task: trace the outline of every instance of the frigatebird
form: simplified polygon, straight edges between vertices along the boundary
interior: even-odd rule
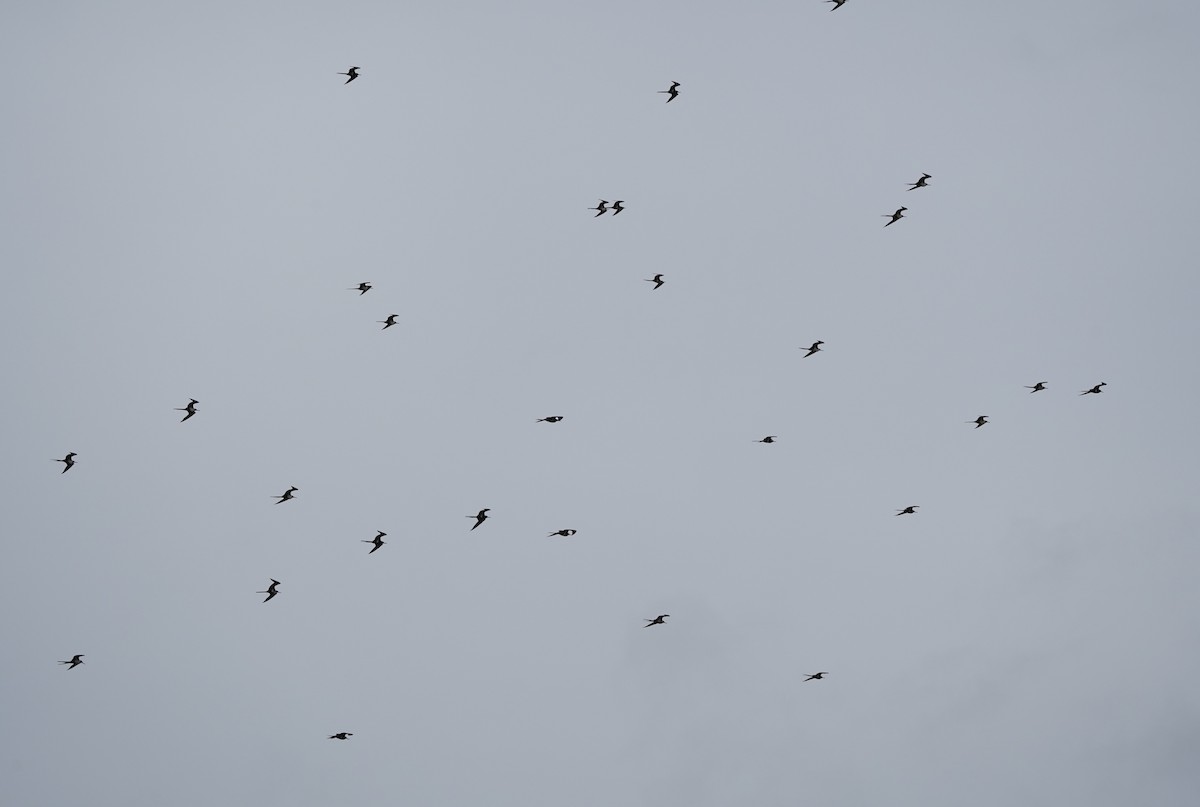
[[[195,399],[190,399],[190,402],[183,408],[175,408],[175,411],[184,411],[187,413],[180,422],[184,422],[196,414],[196,406],[199,402]]]
[[[348,84],[360,76],[358,72],[360,68],[357,66],[351,66],[347,72],[339,72],[338,75],[346,75],[349,77],[344,84]]]
[[[66,473],[75,463],[74,457],[78,454],[72,452],[67,454],[64,459],[56,459],[55,461],[66,463],[62,473]]]
[[[67,661],[60,661],[57,663],[64,665],[68,665],[68,669],[71,669],[79,665],[84,663],[82,660],[84,654],[77,654]]]
[[[669,89],[664,91],[658,91],[659,94],[669,94],[669,97],[666,103],[669,103],[679,95],[678,87],[681,86],[679,82],[673,81]]]
[[[272,497],[280,500],[275,503],[278,504],[294,499],[294,493],[300,490],[296,487],[292,486],[281,495]]]
[[[885,224],[885,227],[889,226],[904,217],[904,212],[908,209],[905,207],[901,207],[891,214],[883,214],[883,217],[890,217],[891,220]]]
[[[267,602],[278,594],[277,587],[281,582],[269,577],[271,584],[267,590],[255,592],[256,593],[264,593],[268,595],[263,602]]]
[[[646,282],[651,282],[655,284],[652,290],[656,290],[664,284],[663,275],[664,274],[660,273],[655,275],[652,279],[645,279]]]
[[[476,519],[476,523],[471,527],[469,531],[472,531],[482,524],[489,517],[487,514],[490,508],[484,508],[478,512],[475,516],[468,516],[466,517]]]
[[[661,624],[665,624],[665,619],[669,617],[669,614],[663,614],[659,615],[653,619],[649,619],[643,620],[648,623],[644,627],[649,627],[653,625]]]
[[[817,340],[807,349],[808,351],[803,358],[806,358],[822,350],[821,345],[825,343],[821,340]],[[804,347],[799,349],[805,349]]]
[[[378,549],[386,543],[381,539],[388,534],[382,531],[377,531],[377,536],[371,540],[362,539],[362,542],[374,544],[373,549],[367,554],[373,554]]]
[[[906,190],[910,191],[917,188],[928,187],[927,181],[932,178],[930,174],[924,173],[915,183],[911,183],[909,188]]]

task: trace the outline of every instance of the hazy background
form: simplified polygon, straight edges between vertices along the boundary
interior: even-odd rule
[[[1198,9],[1186,2],[889,2],[791,2],[9,3],[0,35],[6,89],[0,311],[4,386],[0,590],[0,803],[7,805],[501,805],[579,807],[1191,805],[1200,787],[1195,371]],[[598,198],[626,200],[621,216],[590,217]],[[51,460],[72,450],[79,463],[65,476]],[[485,506],[493,517],[473,533],[466,517]],[[883,216],[903,204],[908,217],[885,230]],[[283,581],[277,599],[261,604],[269,577]],[[70,672],[54,663],[78,652],[87,664]],[[178,423],[191,396],[200,414]],[[367,556],[376,529],[389,543]],[[681,81],[676,102],[656,92]],[[904,191],[924,171],[931,187]],[[296,501],[271,505],[292,484]]]

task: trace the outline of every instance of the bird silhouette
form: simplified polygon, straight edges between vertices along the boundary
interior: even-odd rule
[[[264,593],[268,595],[263,602],[267,602],[273,598],[278,594],[277,587],[281,582],[269,577],[271,584],[267,590],[255,592],[256,593]]]
[[[665,624],[665,619],[669,617],[669,614],[663,614],[659,615],[653,619],[644,619],[648,623],[644,627],[649,627],[655,625],[661,624]]]
[[[908,209],[905,207],[901,207],[891,214],[883,214],[883,217],[890,217],[891,221],[885,223],[885,227],[889,226],[904,217],[904,212]]]
[[[564,416],[547,416],[549,417],[538,418],[536,422],[545,422],[556,423],[562,421]]]
[[[825,0],[825,2],[836,4],[829,10],[834,11],[841,7],[847,0]]]
[[[196,406],[199,402],[195,399],[190,399],[190,402],[183,408],[176,408],[175,411],[185,411],[187,414],[182,418],[180,422],[184,422],[195,415],[197,411]]]
[[[84,654],[75,654],[70,660],[57,662],[62,665],[68,665],[68,669],[72,669],[75,667],[84,663],[82,660]]]
[[[75,463],[74,457],[78,455],[74,451],[66,455],[64,459],[57,459],[53,461],[63,462],[66,465],[61,473],[66,473]]]
[[[360,292],[360,296],[368,291],[373,287],[371,283],[367,282],[361,282],[358,286],[346,289],[349,290],[356,290]]]
[[[472,531],[482,524],[489,517],[487,514],[491,508],[486,508],[481,510],[474,516],[468,516],[466,517],[476,519],[476,523],[471,527],[469,531]]]
[[[340,72],[339,75],[347,75],[349,79],[343,84],[348,84],[358,78],[360,68],[357,66],[351,66],[347,72]]]
[[[616,200],[611,207],[611,211],[614,216],[619,214],[624,208],[623,204],[623,200]]]
[[[294,499],[294,493],[300,490],[296,487],[292,486],[283,494],[279,496],[272,496],[280,501],[275,502],[278,504]]]
[[[390,314],[385,321],[376,321],[379,323],[383,323],[385,326],[380,330],[385,330],[390,327],[397,324],[396,319],[398,315],[396,314]]]
[[[818,680],[822,680],[824,676],[830,673],[822,671],[815,674],[808,675],[803,681]]]
[[[1098,394],[1102,393],[1101,387],[1106,386],[1106,382],[1100,382],[1100,383],[1080,393],[1080,395],[1093,394]]]
[[[932,178],[930,174],[924,173],[915,183],[911,183],[907,191],[923,187],[928,187],[927,181]]]
[[[372,554],[386,543],[381,539],[388,534],[382,531],[377,531],[377,536],[371,540],[364,539],[360,542],[364,542],[374,544],[373,548],[369,552],[368,554]]]
[[[664,274],[660,273],[655,275],[652,279],[645,279],[646,282],[651,282],[655,284],[652,290],[656,290],[664,284],[663,275]]]
[[[1031,390],[1031,394],[1040,391],[1045,390],[1047,382],[1038,382],[1032,386],[1024,387]]]
[[[978,428],[988,423],[988,416],[982,415],[976,419],[972,421],[968,421],[965,423],[974,423],[976,428]]]
[[[825,343],[821,340],[817,340],[806,350],[808,351],[803,358],[806,358],[822,350],[821,345]],[[805,349],[804,347],[799,349]]]
[[[347,732],[340,732],[334,735],[330,735],[328,739],[332,739],[345,740],[354,735],[353,733]]]
[[[678,82],[674,80],[668,90],[658,91],[659,94],[669,94],[669,97],[666,103],[669,103],[679,95],[678,87],[682,85]]]
[[[568,537],[573,536],[578,531],[574,529],[562,529],[548,534],[548,537],[557,536],[561,536]]]
[[[604,200],[600,200],[600,204],[596,207],[588,208],[590,210],[598,210],[595,217],[599,217],[608,211],[607,205],[609,204]]]
[[[763,443],[768,443],[768,444],[776,442],[776,436],[772,435],[769,435],[758,441],[757,442]]]
[[[896,514],[897,516],[907,514],[915,514],[915,510],[920,506],[909,506],[900,510]]]

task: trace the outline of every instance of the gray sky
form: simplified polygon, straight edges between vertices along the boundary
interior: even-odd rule
[[[355,804],[698,807],[827,805],[1192,805],[1200,783],[1196,472],[1194,199],[1198,12],[1193,3],[849,1],[840,10],[801,0],[757,3],[36,3],[12,7],[0,34],[8,85],[0,311],[5,396],[0,641],[0,804],[23,805]],[[592,219],[596,199],[625,199],[626,213]],[[194,396],[201,412],[183,425],[174,410]],[[473,533],[465,517],[485,506],[493,517]],[[71,450],[79,463],[65,476],[51,460]],[[269,577],[282,580],[279,598],[260,603]],[[883,215],[904,204],[908,217],[885,230]],[[54,663],[78,652],[87,664],[69,672]],[[276,507],[270,498],[294,484],[298,499]],[[390,533],[382,550],[366,555],[376,529]],[[656,92],[681,81],[676,102]],[[351,86],[335,73],[362,66]],[[925,171],[931,187],[904,190]]]

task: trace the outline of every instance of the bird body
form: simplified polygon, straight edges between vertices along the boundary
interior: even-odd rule
[[[347,732],[340,732],[334,735],[330,735],[328,739],[332,739],[345,740],[354,735],[353,733]]]
[[[905,207],[901,207],[891,214],[883,214],[883,217],[889,217],[891,221],[885,223],[885,227],[889,226],[904,217],[904,212],[908,209]]]
[[[988,416],[982,415],[976,419],[972,421],[967,421],[967,423],[974,423],[976,428],[978,428],[988,423]]]
[[[804,680],[806,681],[813,680],[822,680],[824,676],[830,673],[822,671],[815,674],[808,675]]]
[[[656,290],[664,284],[663,275],[661,272],[650,279],[645,279],[646,282],[651,282],[655,284],[652,290]]]
[[[776,441],[777,436],[773,435],[769,435],[756,442],[771,444]]]
[[[396,314],[390,314],[385,321],[376,321],[383,324],[385,326],[380,330],[385,330],[390,327],[397,324],[396,319],[399,316]]]
[[[619,213],[625,209],[623,205],[623,200],[616,200],[611,207],[611,211],[614,216],[619,215]]]
[[[489,516],[487,515],[490,509],[491,508],[484,508],[478,512],[475,516],[468,516],[466,517],[476,519],[476,523],[471,527],[469,531],[472,531],[482,524]]]
[[[1093,394],[1098,394],[1102,393],[1102,387],[1106,386],[1106,382],[1100,382],[1100,383],[1080,393],[1080,395]]]
[[[57,663],[64,665],[68,665],[68,669],[72,669],[77,666],[84,663],[82,660],[84,654],[75,654],[70,660],[64,661],[60,661]]]
[[[608,204],[606,200],[601,200],[598,206],[587,209],[592,210],[597,210],[596,217],[602,215],[608,211]]]
[[[294,499],[294,493],[299,490],[297,487],[291,486],[283,495],[272,497],[280,500],[275,503],[278,504]]]
[[[668,90],[658,91],[659,94],[668,94],[669,96],[666,103],[669,103],[679,95],[678,87],[682,85],[678,82],[674,80]]]
[[[347,72],[340,72],[339,75],[345,75],[349,77],[344,84],[348,84],[358,78],[360,68],[357,66],[351,66]]]
[[[266,591],[259,591],[255,593],[264,593],[268,595],[263,602],[267,602],[273,598],[278,594],[277,587],[280,583],[280,581],[268,578],[271,580],[271,584]]]
[[[562,529],[557,531],[556,531],[549,534],[548,537],[557,536],[569,537],[575,535],[578,530],[572,529]]]
[[[825,0],[825,2],[832,3],[834,4],[830,11],[834,11],[841,7],[847,0]]]
[[[363,539],[362,542],[374,544],[373,548],[369,552],[368,554],[372,554],[386,543],[381,539],[388,534],[382,531],[377,531],[377,534],[373,540],[367,540]]]
[[[356,290],[360,292],[360,296],[368,291],[373,287],[371,283],[367,282],[361,282],[358,286],[346,289],[349,290]]]
[[[822,350],[821,345],[825,343],[821,340],[817,340],[806,350],[808,351],[803,358],[806,358]]]
[[[1031,394],[1040,391],[1045,390],[1047,382],[1038,382],[1034,385],[1024,387],[1031,390]]]
[[[74,451],[66,455],[64,459],[57,459],[53,461],[63,462],[66,465],[61,473],[66,473],[75,463],[74,457],[77,455]]]
[[[184,408],[176,408],[176,411],[185,411],[186,413],[180,422],[184,422],[196,414],[196,407],[199,402],[195,399],[190,399],[190,402]]]
[[[665,619],[669,617],[669,614],[663,614],[657,616],[653,619],[649,619],[643,620],[648,623],[644,627],[649,627],[655,625],[662,624],[666,624]]]
[[[545,422],[556,423],[562,421],[564,416],[547,416],[549,417],[538,418],[536,422]]]
[[[927,181],[932,178],[930,174],[924,173],[915,183],[911,183],[909,188],[906,190],[910,191],[917,188],[928,187]]]
[[[909,506],[900,510],[896,514],[897,516],[907,514],[915,514],[915,510],[920,506]]]

